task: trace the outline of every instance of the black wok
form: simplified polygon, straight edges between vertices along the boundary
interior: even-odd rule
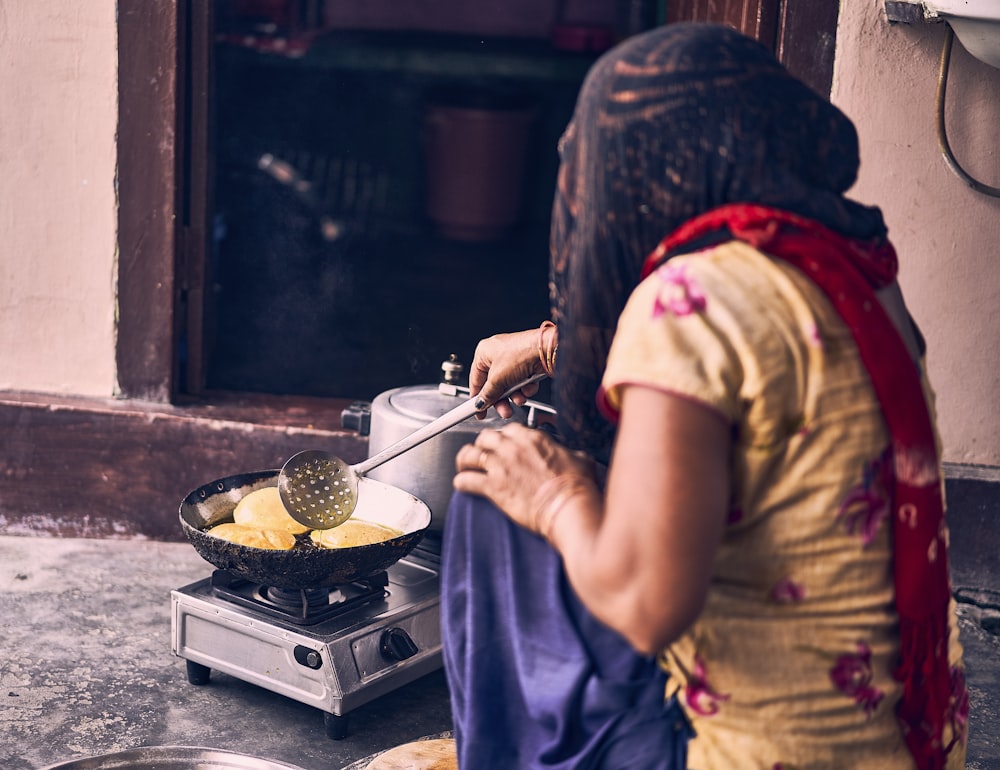
[[[404,490],[372,479],[362,478],[354,517],[394,528],[403,532],[401,536],[377,544],[335,549],[297,546],[290,550],[270,550],[244,546],[215,537],[203,531],[214,525],[230,519],[238,501],[251,492],[264,487],[277,485],[279,470],[266,470],[228,477],[211,482],[191,492],[180,505],[179,514],[183,531],[198,553],[210,564],[256,583],[279,588],[294,589],[327,587],[359,580],[383,571],[407,554],[419,543],[430,525],[431,513],[426,504]]]

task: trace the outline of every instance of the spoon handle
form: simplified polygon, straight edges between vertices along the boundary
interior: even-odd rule
[[[365,460],[351,466],[357,476],[362,476],[382,464],[467,419],[493,404],[485,404],[477,395],[468,399],[461,404]],[[527,385],[547,377],[543,372],[529,378],[508,389],[497,401],[503,400]]]

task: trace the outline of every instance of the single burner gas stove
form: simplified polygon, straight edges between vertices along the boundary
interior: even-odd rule
[[[422,546],[374,577],[332,588],[295,590],[268,588],[218,569],[210,577],[172,591],[172,653],[187,660],[187,679],[194,685],[207,684],[214,669],[322,710],[328,737],[340,739],[347,735],[347,714],[361,705],[441,668],[439,553]]]

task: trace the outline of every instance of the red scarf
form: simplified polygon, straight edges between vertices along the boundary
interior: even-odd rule
[[[788,212],[755,205],[728,205],[711,211],[683,225],[664,240],[644,265],[643,277],[652,272],[669,253],[705,235],[725,229],[735,238],[798,268],[824,292],[850,330],[872,382],[890,434],[894,467],[892,494],[895,603],[900,625],[900,661],[893,675],[903,684],[897,712],[907,746],[920,770],[944,768],[947,754],[963,733],[967,695],[962,674],[949,667],[948,648],[950,590],[942,486],[935,434],[918,370],[898,332],[874,293],[894,280],[898,266],[894,249],[887,240],[864,242],[846,238],[809,219]],[[944,726],[951,726],[953,739],[944,746]]]

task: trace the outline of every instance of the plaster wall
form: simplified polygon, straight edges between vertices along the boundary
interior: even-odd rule
[[[860,136],[861,168],[852,196],[881,207],[902,263],[900,281],[912,313],[928,341],[928,369],[935,390],[945,458],[947,462],[1000,466],[1000,353],[996,342],[1000,337],[1000,200],[975,192],[948,168],[937,145],[935,106],[939,61],[946,28],[940,22],[888,23],[881,0],[841,0],[832,101],[854,119]],[[996,128],[1000,123],[1000,71],[969,56],[956,39],[947,83],[946,122],[948,139],[959,162],[976,180],[1000,188],[1000,156]]]
[[[9,389],[108,396],[115,390],[116,167],[117,71],[115,3],[101,0],[0,0],[0,390]]]

